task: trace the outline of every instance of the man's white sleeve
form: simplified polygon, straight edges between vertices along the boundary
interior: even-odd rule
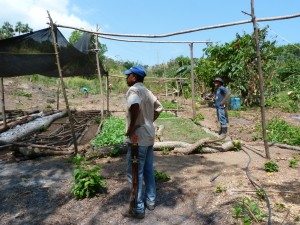
[[[130,105],[136,104],[136,103],[140,105],[141,103],[141,99],[138,94],[134,91],[130,91],[129,93],[128,91],[127,98],[127,107],[129,108],[132,106]]]

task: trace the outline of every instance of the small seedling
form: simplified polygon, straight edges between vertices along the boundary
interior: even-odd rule
[[[264,168],[266,172],[278,172],[279,168],[278,164],[272,161],[268,161],[264,164]]]
[[[215,192],[217,193],[221,193],[226,191],[226,187],[223,187],[223,186],[219,184],[220,185],[217,185]]]
[[[165,155],[169,155],[170,153],[170,149],[167,147],[163,147],[162,150],[162,154]]]
[[[256,194],[259,200],[261,201],[267,199],[265,197],[265,193],[263,189],[260,189],[256,191]]]
[[[155,180],[159,182],[165,182],[169,180],[170,180],[170,176],[168,175],[164,172],[160,172],[156,170],[154,170]]]
[[[276,203],[276,211],[281,212],[285,210],[286,208],[284,204],[282,203]]]
[[[294,168],[296,168],[298,164],[299,159],[298,161],[298,159],[294,157],[294,158],[289,161],[289,167]]]
[[[296,216],[294,219],[295,222],[300,222],[300,216]]]

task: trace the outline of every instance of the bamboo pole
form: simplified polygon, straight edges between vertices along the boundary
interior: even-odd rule
[[[266,130],[265,108],[264,97],[264,85],[262,68],[261,61],[261,56],[260,52],[259,39],[257,26],[256,21],[254,9],[254,0],[251,0],[251,14],[253,25],[255,38],[256,46],[257,63],[259,79],[260,97],[261,116],[262,122],[263,137],[265,149],[266,157],[270,160],[271,158],[269,150],[267,135]]]
[[[0,81],[1,97],[1,107],[3,120],[4,130],[7,126],[6,115],[5,109],[5,105],[4,90],[3,77],[1,77]]]
[[[192,119],[194,120],[196,116],[195,107],[195,95],[194,78],[194,66],[193,49],[193,43],[191,43],[189,44],[190,48],[190,52],[191,68],[191,77],[192,93],[192,103],[193,117]]]
[[[53,44],[56,57],[58,71],[59,73],[60,80],[63,93],[65,102],[70,124],[73,139],[75,154],[77,154],[78,150],[77,146],[76,135],[74,130],[73,119],[69,106],[68,100],[65,88],[62,72],[61,68],[60,63],[59,55],[57,47],[56,36],[54,30],[54,25],[51,17],[49,11],[47,11],[49,17],[51,29],[52,36],[53,40]]]
[[[103,35],[99,37],[106,38],[105,35],[110,36],[134,37],[157,38],[167,37],[172,36],[189,33],[201,31],[210,29],[221,28],[231,26],[240,25],[248,23],[252,23],[252,20],[246,20],[242,21],[234,22],[223,24],[221,24],[203,27],[186,30],[170,33],[158,35],[134,34],[121,34],[111,33],[97,32],[98,35]],[[261,18],[256,19],[257,22],[274,21],[279,20],[290,19],[300,17],[300,13],[297,14],[282,16],[275,17]],[[57,25],[57,27],[62,27],[66,28],[73,29],[85,32],[94,33],[94,32],[88,30],[72,27],[71,26]]]
[[[110,93],[109,82],[109,78],[107,73],[106,78],[106,86],[107,100],[107,112],[109,116],[109,100],[110,95],[109,91]]]
[[[97,71],[99,80],[100,90],[100,96],[102,104],[101,111],[101,120],[103,119],[104,113],[104,105],[103,90],[103,86],[102,82],[100,66],[99,62],[99,58],[98,51],[99,53],[98,44],[98,36],[99,35],[95,34],[95,47],[96,45],[95,53],[97,54],[95,54],[97,66]],[[98,26],[97,24],[96,30],[98,31]]]
[[[57,110],[59,110],[59,103],[60,97],[59,99],[60,89],[60,80],[58,80],[57,94]]]

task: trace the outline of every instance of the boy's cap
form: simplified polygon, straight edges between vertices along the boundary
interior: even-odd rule
[[[139,76],[144,77],[146,76],[146,73],[143,67],[139,66],[134,66],[132,67],[128,70],[124,71],[125,76],[126,75],[131,75],[129,74],[133,73]]]

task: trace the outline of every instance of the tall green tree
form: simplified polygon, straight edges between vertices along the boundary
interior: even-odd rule
[[[8,22],[6,20],[6,23],[5,21],[0,29],[0,39],[4,39],[13,37],[14,35],[14,30],[13,25],[12,25]]]

